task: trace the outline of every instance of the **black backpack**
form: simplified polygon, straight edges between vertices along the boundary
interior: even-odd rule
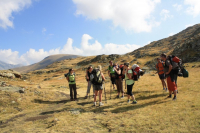
[[[92,73],[90,75],[90,82],[91,80],[92,84],[97,85],[101,85],[103,81],[101,74],[101,71],[98,69],[93,69]]]

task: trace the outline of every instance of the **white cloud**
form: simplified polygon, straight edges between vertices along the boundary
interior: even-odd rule
[[[200,13],[200,0],[185,0],[184,3],[185,5],[189,5],[189,6],[186,11],[186,13],[193,16],[193,17],[197,17]]]
[[[185,25],[185,28],[187,28],[194,25],[195,24],[189,24]]]
[[[18,12],[25,8],[26,7],[27,7],[31,4],[31,0],[0,0],[0,27],[1,27],[5,29],[8,27],[14,27],[13,25],[13,21],[14,17],[12,15],[13,12]]]
[[[173,36],[175,33],[174,34],[173,32],[169,34],[169,36]]]
[[[163,9],[160,14],[162,16],[162,20],[164,20],[164,21],[168,19],[169,18],[173,18],[173,15],[170,15],[170,11],[165,9]]]
[[[42,32],[44,35],[47,30],[46,29],[46,28],[44,28],[43,27]]]
[[[86,17],[88,18],[86,19],[96,20],[100,19],[104,21],[109,20],[113,23],[114,27],[118,27],[119,26],[127,31],[144,32],[150,32],[153,26],[158,26],[160,22],[156,22],[154,17],[152,15],[156,6],[162,0],[73,0],[73,1],[76,5],[77,6],[76,15],[82,15]]]
[[[27,65],[35,63],[40,61],[46,57],[50,55],[59,54],[73,54],[86,56],[104,54],[124,54],[132,51],[140,47],[139,45],[129,44],[124,44],[124,45],[109,43],[104,45],[104,46],[97,41],[97,40],[92,44],[89,43],[89,40],[92,40],[92,37],[90,35],[86,34],[82,35],[81,48],[73,47],[73,40],[70,38],[68,38],[67,43],[61,48],[52,49],[48,51],[43,50],[45,49],[39,49],[37,52],[35,49],[31,49],[25,53],[20,56],[19,57],[19,52],[15,51],[10,50],[12,49],[4,50],[0,50],[0,54],[1,60],[7,63],[14,64],[23,64]]]
[[[182,5],[176,4],[174,4],[173,7],[178,11],[182,10]]]

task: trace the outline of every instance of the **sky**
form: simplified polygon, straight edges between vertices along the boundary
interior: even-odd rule
[[[183,30],[188,27],[199,23],[200,19],[200,0],[58,0],[0,0],[0,60],[10,64],[18,64],[29,65],[40,61],[49,55],[60,54],[72,54],[85,56],[105,54],[125,54],[150,43],[173,35]]]

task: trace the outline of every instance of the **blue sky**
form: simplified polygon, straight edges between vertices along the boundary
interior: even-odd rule
[[[0,60],[12,64],[22,64],[27,65],[38,62],[47,56],[55,54],[76,54],[85,56],[103,54],[122,54],[130,52],[151,42],[156,41],[177,33],[192,25],[199,23],[200,17],[200,0],[139,0],[64,0],[0,0]]]

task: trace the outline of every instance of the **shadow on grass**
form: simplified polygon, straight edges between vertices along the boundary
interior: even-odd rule
[[[168,95],[164,93],[162,94],[152,94],[148,96],[144,96],[136,97],[137,100],[145,100],[159,97],[167,96]]]
[[[134,105],[132,104],[131,106],[125,107],[120,107],[115,109],[110,112],[115,113],[121,113],[126,112],[130,110],[133,110],[146,107],[147,106],[149,106],[157,104],[161,104],[169,101],[164,101],[156,100],[158,101],[154,101],[143,104],[138,104]]]
[[[78,105],[82,105],[83,106],[88,104],[92,104],[92,101],[86,101],[88,102],[77,103]]]
[[[70,102],[70,100],[66,100],[56,101],[46,101],[39,99],[34,99],[33,103],[34,102],[35,103],[48,104],[57,104]]]
[[[69,109],[70,108],[62,108],[64,109],[56,110],[48,111],[40,113],[40,115],[45,115],[57,113],[65,111]]]

